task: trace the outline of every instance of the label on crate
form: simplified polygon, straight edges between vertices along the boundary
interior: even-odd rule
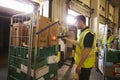
[[[35,73],[36,73],[36,79],[42,76],[43,76],[49,72],[49,67],[48,66],[44,66],[44,67],[37,69]]]
[[[54,74],[52,74],[51,73],[50,78],[53,78],[54,76]]]
[[[46,80],[42,77],[38,79],[36,80]]]
[[[17,73],[21,73],[21,69],[17,68]]]
[[[26,54],[26,58],[28,58],[28,54]]]
[[[52,55],[54,56],[49,56],[47,59],[48,64],[57,63],[58,63],[58,56]]]
[[[36,77],[35,78],[37,79],[43,76],[49,72],[49,67],[47,66],[43,66],[45,67],[39,68],[37,69],[35,73]],[[22,64],[21,65],[21,71],[25,73],[27,73],[27,68],[28,70],[27,66],[26,66]],[[32,78],[34,75],[34,71],[35,70],[31,69],[31,74]]]
[[[115,71],[116,73],[120,73],[120,67],[115,67]]]
[[[27,73],[27,67],[25,65],[21,64],[21,71],[25,73]]]

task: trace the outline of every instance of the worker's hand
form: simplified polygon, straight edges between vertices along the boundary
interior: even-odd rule
[[[79,74],[81,73],[81,67],[78,65],[76,68],[76,73]]]
[[[64,42],[66,42],[66,38],[62,38],[60,39]]]

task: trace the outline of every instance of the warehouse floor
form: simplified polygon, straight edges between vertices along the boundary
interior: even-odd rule
[[[65,64],[65,65],[62,66],[58,71],[58,80],[74,80],[74,75],[75,65],[74,64],[70,66]],[[96,71],[96,68],[93,68],[91,72],[90,80],[104,80],[104,77],[100,72]]]
[[[8,67],[7,62],[8,64],[8,58],[6,56],[8,55],[4,54],[6,55],[0,55],[0,80],[7,80],[7,75]]]

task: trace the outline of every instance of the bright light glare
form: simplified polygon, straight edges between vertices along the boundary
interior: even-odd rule
[[[73,25],[76,21],[74,17],[68,15],[67,18],[67,22],[69,25]]]
[[[74,11],[69,9],[68,11],[68,15],[69,14],[73,16],[77,16],[80,15],[80,14]]]
[[[11,0],[0,0],[0,6],[13,9],[19,11],[28,13],[33,12],[33,6],[31,5],[25,4],[17,1]]]

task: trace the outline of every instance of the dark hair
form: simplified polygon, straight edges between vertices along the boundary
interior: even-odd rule
[[[86,19],[85,16],[81,15],[77,15],[79,16],[76,16],[76,20],[78,21],[82,20],[85,24],[86,23]]]
[[[112,32],[109,28],[108,31],[110,34]]]

